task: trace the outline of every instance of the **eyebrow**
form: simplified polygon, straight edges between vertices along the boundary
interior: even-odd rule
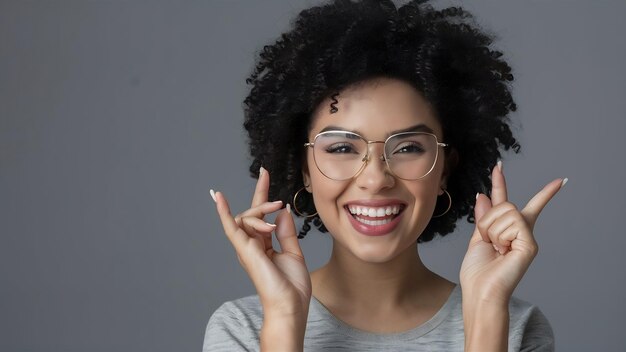
[[[395,134],[407,132],[426,132],[434,134],[433,130],[424,124],[418,124],[407,128],[399,130],[391,131],[387,136],[395,135]],[[343,131],[355,133],[359,135],[364,135],[357,130],[350,130],[338,126],[330,125],[322,129],[319,133],[330,131]]]

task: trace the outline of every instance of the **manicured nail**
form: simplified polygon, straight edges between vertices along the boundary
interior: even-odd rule
[[[286,204],[286,208],[289,214],[290,212],[291,214],[291,207],[289,203]]]
[[[475,198],[476,200],[478,198],[479,194],[479,192],[477,192]]]
[[[500,171],[502,171],[502,161],[500,160],[498,160],[497,163],[499,170]]]
[[[494,250],[495,250],[499,252],[499,250],[495,243],[493,245],[492,243]]]
[[[271,202],[277,204],[283,203],[282,202],[282,200],[278,200],[276,201]]]
[[[562,181],[561,186],[562,187],[568,182],[568,178],[564,178]]]
[[[217,203],[215,192],[213,189],[210,189],[210,194],[211,196],[215,203],[216,201]]]
[[[267,171],[261,166],[259,170],[259,177],[265,173],[263,172]]]
[[[266,225],[273,227],[276,227],[278,225],[269,223],[266,222]]]

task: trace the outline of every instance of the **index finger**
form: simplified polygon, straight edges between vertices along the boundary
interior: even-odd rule
[[[244,244],[249,237],[246,233],[242,231],[233,216],[232,216],[228,202],[221,192],[212,192],[212,197],[213,195],[215,200],[219,217],[225,232],[228,238],[235,248],[237,250]]]
[[[252,208],[256,207],[268,201],[269,183],[269,174],[266,169],[261,166],[260,168],[259,175],[251,205]]]
[[[553,181],[548,184],[531,199],[527,204],[521,211],[522,214],[531,227],[533,227],[540,213],[547,204],[560,189],[566,184],[569,179],[565,178],[563,179],[557,179]]]

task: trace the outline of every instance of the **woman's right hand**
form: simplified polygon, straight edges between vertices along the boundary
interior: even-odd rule
[[[226,199],[221,192],[210,192],[217,205],[217,210],[226,235],[236,250],[239,261],[252,280],[262,303],[265,319],[273,317],[277,319],[295,319],[305,325],[312,292],[310,276],[296,234],[296,230],[289,206],[279,212],[276,218],[276,225],[264,222],[264,216],[279,210],[282,206],[282,201],[268,202],[269,173],[262,167],[252,201],[251,208],[233,217]],[[274,230],[282,251],[275,251],[272,244],[272,234]]]

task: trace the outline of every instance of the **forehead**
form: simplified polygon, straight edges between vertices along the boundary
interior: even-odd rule
[[[333,105],[339,110],[334,113],[330,113],[332,99],[328,98],[320,103],[313,115],[309,137],[313,136],[329,126],[335,126],[347,130],[354,131],[371,140],[382,140],[389,136],[393,131],[402,130],[419,124],[423,124],[433,130],[435,135],[442,138],[442,129],[431,105],[417,90],[407,83],[396,79],[386,78],[380,78],[351,86],[343,90],[336,98],[338,102]]]

